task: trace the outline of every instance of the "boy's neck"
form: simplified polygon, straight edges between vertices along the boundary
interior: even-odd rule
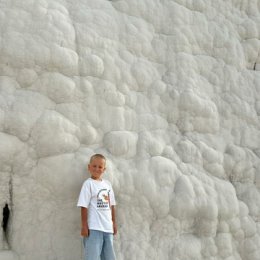
[[[92,179],[98,181],[102,181],[102,178],[96,178],[92,176],[91,177]]]

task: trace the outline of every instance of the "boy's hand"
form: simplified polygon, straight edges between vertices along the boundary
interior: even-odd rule
[[[115,224],[113,224],[113,235],[116,235],[117,233],[117,225]]]
[[[81,236],[86,237],[90,236],[89,235],[89,231],[88,227],[84,226],[86,227],[82,227],[81,230]]]

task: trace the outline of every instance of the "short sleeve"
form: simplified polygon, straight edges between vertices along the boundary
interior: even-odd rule
[[[115,197],[114,192],[112,188],[112,187],[111,185],[111,189],[109,193],[110,205],[112,206],[116,205]]]
[[[90,183],[87,181],[85,181],[82,186],[79,197],[77,205],[79,207],[83,207],[88,208],[90,202],[91,196]]]

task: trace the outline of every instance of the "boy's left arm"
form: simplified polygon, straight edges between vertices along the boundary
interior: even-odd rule
[[[113,224],[113,231],[114,233],[112,234],[116,235],[117,233],[116,217],[115,214],[116,216],[115,211],[115,207],[113,204],[111,207],[112,220]]]

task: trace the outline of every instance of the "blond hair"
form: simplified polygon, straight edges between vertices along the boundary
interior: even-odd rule
[[[106,160],[105,156],[104,156],[101,154],[95,154],[93,155],[92,155],[90,159],[90,164],[92,161],[92,160],[97,158],[102,159],[106,162]]]

